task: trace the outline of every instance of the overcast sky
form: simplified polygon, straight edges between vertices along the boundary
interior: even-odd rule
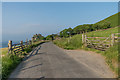
[[[88,3],[82,2],[49,2],[17,2],[4,2],[2,5],[2,37],[3,41],[13,40],[16,41],[25,40],[26,38],[31,39],[31,36],[32,38],[33,34],[40,33],[44,36],[46,36],[53,33],[57,33],[62,30],[69,27],[73,28],[78,25],[83,24],[92,24],[97,22],[114,14],[118,12],[118,3],[116,2],[106,2],[102,3],[98,2],[86,2]]]

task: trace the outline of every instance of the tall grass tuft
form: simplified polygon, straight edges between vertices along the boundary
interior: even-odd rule
[[[6,54],[7,50],[3,50],[5,51],[2,51],[2,55],[5,55],[5,56],[2,57],[2,80],[6,80],[15,67],[20,63],[22,59],[18,56],[10,54],[7,56],[6,56]]]

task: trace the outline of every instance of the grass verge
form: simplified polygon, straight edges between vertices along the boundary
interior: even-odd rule
[[[22,50],[22,55],[8,54],[7,55],[8,51],[8,48],[3,48],[1,49],[2,53],[1,55],[2,59],[2,80],[7,80],[7,78],[8,78],[10,74],[22,60],[25,56],[27,54],[31,51],[33,50],[31,49],[33,49],[39,45],[45,42],[43,40],[42,42],[40,41],[38,42],[32,43],[34,44],[27,47],[28,48],[24,48],[23,52]]]

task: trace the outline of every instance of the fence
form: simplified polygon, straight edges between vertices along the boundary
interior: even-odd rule
[[[84,46],[88,47],[93,48],[104,51],[109,48],[109,47],[114,45],[114,43],[119,41],[120,39],[119,34],[120,36],[120,33],[114,33],[116,34],[112,34],[108,37],[87,37],[86,35],[82,34],[82,42]]]
[[[32,44],[32,41],[30,39],[28,43],[27,39],[26,42],[20,41],[20,43],[16,44],[12,44],[12,42],[13,41],[9,40],[8,47],[8,53],[12,53],[10,54],[14,53],[15,54],[19,53],[22,53],[23,49],[29,47],[27,46]]]

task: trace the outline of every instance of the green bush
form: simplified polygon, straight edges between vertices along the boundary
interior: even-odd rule
[[[31,47],[30,47],[26,48],[23,50],[27,53],[28,53],[33,50],[32,49]]]

